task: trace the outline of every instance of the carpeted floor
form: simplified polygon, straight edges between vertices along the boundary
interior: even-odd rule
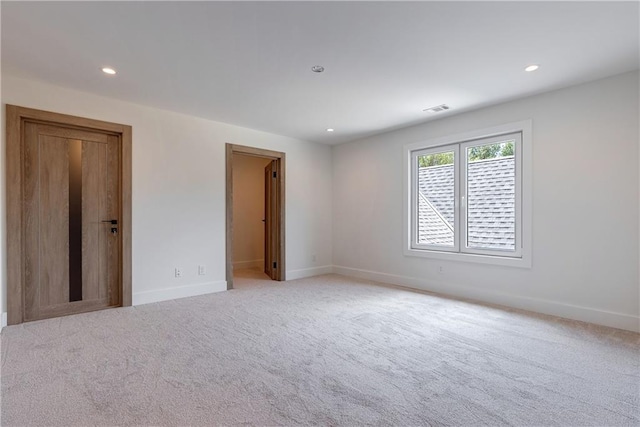
[[[234,291],[166,302],[52,319],[2,329],[2,425],[309,425],[581,425],[640,425],[640,335],[623,331],[449,299],[330,275],[283,283],[261,281],[258,273],[238,277]]]

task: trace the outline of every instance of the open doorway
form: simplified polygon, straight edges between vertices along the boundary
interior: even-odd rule
[[[273,160],[267,158],[235,153],[233,157],[233,258],[234,282],[234,288],[244,287],[248,285],[271,280],[271,267],[268,260],[268,250],[270,246],[267,241],[268,234],[266,228],[266,214],[270,209],[269,199],[264,199],[267,194],[267,184],[271,182],[271,167]]]
[[[234,289],[234,272],[240,272],[243,278],[285,281],[285,240],[284,236],[285,178],[284,173],[285,157],[284,153],[231,144],[226,144],[226,271],[227,289]]]

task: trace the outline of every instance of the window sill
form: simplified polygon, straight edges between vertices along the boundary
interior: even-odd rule
[[[428,258],[441,260],[463,262],[476,263],[521,268],[531,268],[531,260],[530,256],[523,256],[519,258],[503,257],[499,256],[483,255],[460,253],[456,252],[456,253],[432,250],[405,248],[404,252],[405,256]]]

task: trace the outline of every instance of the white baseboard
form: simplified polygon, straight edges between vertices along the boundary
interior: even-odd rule
[[[258,260],[242,261],[238,261],[233,263],[233,268],[236,269],[244,269],[255,268],[259,268],[263,267],[264,263],[264,259],[260,259]]]
[[[290,270],[286,272],[286,281],[293,280],[325,274],[331,274],[333,271],[333,266],[329,265],[324,266],[310,268],[295,270]]]
[[[227,290],[227,281],[218,281],[216,282],[212,282],[189,285],[178,287],[161,289],[157,290],[135,293],[133,295],[133,306],[163,301],[206,294],[224,291]]]
[[[333,266],[333,273],[384,283],[403,286],[451,296],[470,299],[520,309],[617,328],[636,332],[640,332],[640,317],[621,313],[617,313],[586,307],[578,306],[534,298],[512,295],[454,284],[383,273],[340,266]]]
[[[7,312],[3,312],[2,315],[1,322],[1,326],[2,328],[6,326],[7,326]]]

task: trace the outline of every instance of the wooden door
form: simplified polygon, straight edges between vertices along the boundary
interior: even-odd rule
[[[23,295],[24,321],[40,319],[121,305],[120,284],[120,195],[120,139],[118,135],[69,128],[48,124],[25,122],[22,159],[23,188],[22,205],[24,234],[23,257],[24,278]]]
[[[277,237],[278,221],[278,213],[277,209],[278,203],[278,196],[277,167],[277,160],[272,160],[265,168],[265,229],[264,233],[265,247],[265,260],[264,271],[270,278],[276,280],[278,276],[277,272],[278,264],[277,266],[278,241]]]

